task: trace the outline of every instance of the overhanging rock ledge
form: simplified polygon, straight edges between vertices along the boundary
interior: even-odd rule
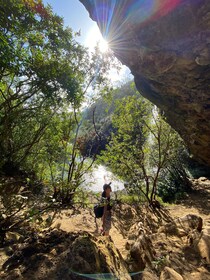
[[[91,18],[96,21],[103,35],[107,38],[114,53],[121,62],[129,67],[135,78],[136,85],[140,93],[163,110],[171,126],[179,133],[186,143],[192,153],[199,161],[210,167],[210,0],[152,0],[148,1],[130,0],[80,0],[89,12]]]

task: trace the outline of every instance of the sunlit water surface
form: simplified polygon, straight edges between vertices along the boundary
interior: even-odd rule
[[[86,177],[86,179],[84,187],[88,189],[93,191],[98,192],[103,190],[103,185],[106,183],[112,182],[111,187],[112,185],[112,191],[115,191],[124,189],[124,183],[115,177],[112,172],[108,171],[105,166],[100,165],[95,167],[92,173],[92,175],[88,174]]]

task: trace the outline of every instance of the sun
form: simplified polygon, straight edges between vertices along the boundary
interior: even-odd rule
[[[99,48],[102,53],[104,53],[108,51],[109,47],[108,42],[102,38],[99,42]]]
[[[102,36],[97,25],[94,26],[94,27],[90,29],[90,30],[87,34],[85,41],[85,45],[91,50],[93,50],[98,43],[99,47],[99,48],[102,53],[104,53],[108,51],[109,47],[108,43]]]

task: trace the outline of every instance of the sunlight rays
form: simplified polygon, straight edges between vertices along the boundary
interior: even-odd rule
[[[107,41],[103,38],[100,32],[98,27],[96,26],[94,26],[88,33],[86,37],[85,44],[91,51],[98,45],[100,51],[103,53],[107,52],[109,49],[109,45]]]
[[[100,42],[99,43],[99,48],[102,53],[104,53],[108,51],[109,47],[109,45],[107,41],[102,38]]]
[[[122,1],[116,0],[108,1],[88,0],[91,4],[93,13],[92,16],[97,22],[104,38],[109,42],[109,45],[112,50],[117,53],[119,51],[126,50],[128,43],[129,37],[123,35],[125,34],[132,33],[132,28],[142,26],[156,20],[161,17],[165,16],[177,7],[181,2],[181,0],[140,0]],[[130,38],[132,45],[135,38]]]

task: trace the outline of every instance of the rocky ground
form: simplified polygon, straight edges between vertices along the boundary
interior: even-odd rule
[[[205,280],[210,279],[210,218],[209,214],[210,206],[210,181],[203,178],[194,181],[194,190],[185,201],[178,205],[172,205],[153,211],[145,206],[137,207],[132,207],[128,205],[117,205],[113,212],[113,224],[110,238],[100,236],[100,220],[95,222],[93,213],[90,209],[64,210],[57,214],[51,228],[37,229],[24,239],[16,233],[9,233],[7,246],[0,249],[0,262],[1,268],[0,279],[57,279],[76,279],[80,280],[87,279],[144,279],[151,280],[159,279],[164,280],[168,279],[175,280]]]

